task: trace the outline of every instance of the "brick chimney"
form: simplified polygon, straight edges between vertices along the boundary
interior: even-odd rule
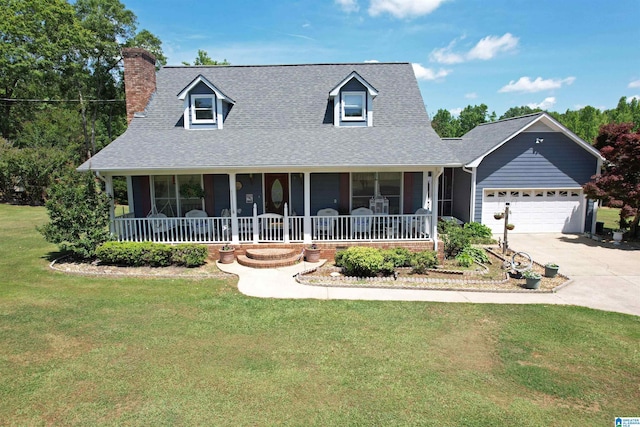
[[[156,70],[155,68],[156,58],[143,48],[123,48],[122,51],[124,62],[124,76],[127,118],[127,123],[130,123],[135,113],[144,111],[152,95],[156,89]]]

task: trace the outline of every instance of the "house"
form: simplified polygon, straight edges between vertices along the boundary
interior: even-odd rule
[[[595,204],[584,197],[582,186],[600,171],[603,159],[597,150],[577,136],[546,113],[545,112],[478,125],[460,139],[444,139],[456,153],[462,167],[445,169],[439,203],[439,214],[453,216],[465,222],[475,221],[487,225],[497,234],[503,231],[504,222],[495,220],[493,216],[494,212],[503,212],[507,202],[510,210],[509,222],[515,225],[513,232],[528,233],[560,232],[565,233],[581,233],[595,229]]]
[[[494,227],[486,213],[501,209],[505,202],[511,202],[518,231],[537,231],[532,213],[544,206],[543,222],[550,218],[570,224],[559,231],[580,232],[593,218],[592,204],[585,200],[580,188],[599,168],[599,154],[545,113],[479,126],[459,140],[443,140],[433,131],[410,63],[373,63],[254,66],[222,66],[164,67],[156,73],[154,57],[142,49],[132,48],[123,50],[129,127],[126,132],[81,166],[78,170],[93,171],[103,178],[110,193],[113,177],[126,177],[130,212],[117,218],[112,209],[112,231],[124,240],[151,240],[171,242],[238,243],[382,242],[395,241],[430,242],[437,246],[437,216],[454,216],[464,221],[479,221]],[[528,200],[541,200],[541,205],[529,206]]]

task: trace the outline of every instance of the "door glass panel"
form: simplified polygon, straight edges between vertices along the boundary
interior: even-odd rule
[[[282,204],[284,196],[283,186],[280,179],[276,179],[272,184],[271,193],[271,198],[275,208],[279,209]]]

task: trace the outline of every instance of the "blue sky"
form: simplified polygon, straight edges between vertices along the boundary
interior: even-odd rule
[[[640,0],[536,0],[317,0],[282,1],[252,0],[120,0],[137,15],[140,29],[145,28],[160,37],[169,65],[178,65],[183,61],[193,62],[198,49],[205,49],[213,59],[227,59],[232,65],[354,62],[412,62],[428,112],[431,116],[441,107],[456,113],[465,106],[484,103],[499,116],[510,107],[525,105],[561,112],[589,105],[602,109],[614,108],[621,96],[640,96]]]

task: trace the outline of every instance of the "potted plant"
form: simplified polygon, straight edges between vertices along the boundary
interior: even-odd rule
[[[545,265],[545,277],[552,278],[556,276],[560,267],[557,264],[553,263],[548,263],[546,264]]]
[[[510,224],[506,224],[506,229],[509,230],[513,230],[515,227],[515,225],[513,224],[508,223]]]
[[[539,288],[542,276],[538,273],[533,271],[534,270],[528,270],[523,273],[523,277],[526,279],[525,288],[530,289],[537,289]]]
[[[495,212],[494,214],[494,218],[497,220],[503,219],[504,217],[504,213],[502,212]]]
[[[206,195],[205,191],[199,184],[193,183],[186,183],[180,186],[180,196],[187,198],[198,198],[203,199]]]
[[[219,250],[219,262],[223,264],[230,264],[234,262],[235,260],[235,248],[229,244],[224,244]]]
[[[320,258],[320,253],[321,251],[319,247],[315,244],[311,244],[304,249],[305,258],[307,262],[319,262]]]

